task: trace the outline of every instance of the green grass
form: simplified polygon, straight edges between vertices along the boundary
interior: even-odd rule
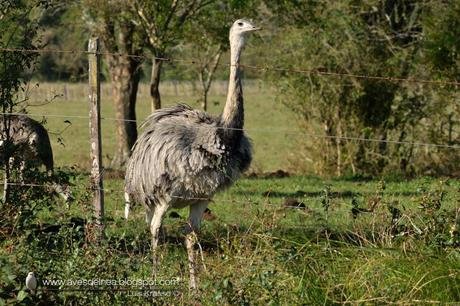
[[[195,299],[206,305],[213,304],[319,304],[379,302],[384,303],[396,302],[404,304],[442,302],[458,302],[460,295],[460,255],[456,246],[448,244],[449,235],[445,227],[433,227],[432,221],[453,209],[459,201],[459,182],[455,180],[441,181],[429,178],[422,178],[408,182],[389,181],[383,190],[376,181],[364,182],[341,179],[324,179],[313,177],[294,176],[280,179],[244,178],[233,188],[217,196],[210,207],[216,219],[204,221],[199,238],[203,251],[205,270],[201,267],[200,294],[196,297],[188,296],[187,285],[186,253],[182,244],[181,228],[185,225],[187,210],[179,210],[180,219],[166,217],[165,221],[166,241],[160,244],[161,265],[158,276],[165,279],[180,277],[180,297],[174,302],[188,304]],[[107,214],[106,241],[100,246],[85,245],[83,233],[62,225],[60,232],[52,234],[34,232],[10,242],[4,242],[0,259],[6,257],[10,273],[17,276],[17,291],[21,288],[23,279],[28,270],[33,270],[43,278],[84,279],[98,278],[111,279],[146,279],[150,277],[152,264],[149,246],[149,234],[141,207],[133,210],[132,218],[126,222],[121,218],[123,209],[122,194],[107,193]],[[97,301],[143,303],[150,299],[128,296],[124,293],[64,292],[58,296],[71,304],[93,303]],[[68,224],[71,217],[88,217],[90,204],[84,201],[76,204],[69,211],[61,202],[54,212],[43,214],[41,223]],[[354,197],[362,208],[379,193],[383,195],[374,213],[361,213],[355,220],[351,214],[351,202]],[[414,224],[400,220],[402,228],[394,236],[390,233],[391,217],[388,205],[398,206]],[[446,193],[439,211],[432,213],[417,207],[428,199],[436,199],[435,194],[441,190]],[[286,197],[293,197],[305,204],[305,209],[282,208]],[[120,180],[107,180],[107,188],[120,189]],[[43,292],[40,298],[55,299],[55,293]],[[329,210],[325,211],[323,204],[327,198],[330,202]],[[443,221],[451,227],[453,221],[446,216]],[[420,235],[414,231],[415,225],[423,231]],[[36,250],[33,256],[27,252],[31,249]],[[324,194],[327,185],[330,196]],[[436,235],[445,235],[440,241]],[[12,247],[15,252],[6,254]]]
[[[31,304],[40,300],[45,304],[147,304],[154,301],[167,304],[238,305],[264,305],[405,304],[460,304],[460,249],[459,222],[460,180],[421,177],[409,181],[388,177],[385,182],[378,180],[361,180],[357,177],[325,178],[294,174],[280,179],[267,175],[243,178],[227,191],[217,195],[210,207],[215,218],[203,221],[199,240],[204,261],[200,261],[200,291],[194,296],[189,294],[187,260],[181,228],[185,225],[188,210],[178,210],[180,218],[167,217],[164,221],[165,234],[159,247],[160,263],[157,276],[164,279],[179,279],[178,296],[157,298],[132,296],[125,292],[70,292],[41,290],[37,298],[24,294],[24,279],[30,269],[43,279],[147,279],[151,277],[152,257],[150,250],[150,236],[141,207],[135,207],[128,221],[123,220],[123,180],[113,177],[106,180],[106,240],[100,245],[91,244],[91,228],[74,225],[76,216],[87,220],[91,215],[91,197],[87,190],[88,176],[84,173],[76,179],[74,190],[77,200],[70,208],[59,200],[54,200],[55,209],[42,211],[37,217],[37,224],[0,242],[0,305],[4,302]],[[295,157],[295,139],[274,131],[278,129],[291,130],[296,128],[291,114],[275,103],[271,94],[248,94],[247,99],[247,126],[254,143],[256,152],[254,169],[259,173],[288,168],[287,156]],[[73,119],[71,127],[63,133],[65,148],[53,142],[57,165],[77,164],[87,170],[88,133],[87,120]],[[86,102],[80,101],[51,104],[39,111],[49,114],[87,115]],[[104,154],[110,154],[114,146],[113,122],[105,120],[103,124]],[[143,119],[149,111],[148,101],[140,99],[138,117]],[[48,128],[58,130],[63,127],[62,119],[49,118]],[[104,102],[102,113],[106,117],[114,117],[108,100]],[[306,207],[302,208],[285,208],[283,203],[295,200]],[[165,102],[169,104],[178,100],[194,102],[195,98],[178,99],[167,95]],[[368,209],[374,205],[373,211],[352,214],[353,208]],[[59,225],[55,231],[44,230],[51,224]],[[211,112],[218,113],[222,106],[213,105]],[[210,99],[224,101],[223,95]]]
[[[287,158],[292,157],[295,149],[295,137],[299,137],[299,134],[288,132],[297,129],[293,114],[286,111],[284,106],[275,101],[274,96],[271,92],[255,90],[247,90],[245,97],[245,127],[248,131],[248,134],[253,141],[255,154],[252,166],[256,170],[270,171],[288,168]],[[28,108],[30,114],[48,114],[46,126],[49,130],[55,157],[56,166],[66,166],[76,164],[85,169],[89,169],[89,140],[88,119],[72,118],[72,116],[88,116],[89,110],[88,102],[85,98],[87,94],[84,86],[81,90],[81,99],[65,101],[61,98],[57,98],[50,103],[42,106]],[[106,119],[102,121],[103,150],[104,162],[107,165],[115,150],[115,121]],[[197,96],[187,96],[163,95],[163,106],[170,106],[182,102],[198,108]],[[209,96],[209,112],[217,116],[223,109],[226,97],[222,90],[219,95]],[[144,94],[138,98],[136,114],[140,124],[150,113],[150,101]],[[114,118],[113,106],[110,96],[102,96],[101,116],[107,118]],[[58,143],[58,133],[68,126],[64,120],[69,120],[72,124],[62,134],[64,146]],[[68,114],[68,118],[53,117]],[[40,120],[41,116],[32,116]],[[56,89],[57,94],[63,89]],[[40,100],[33,102],[39,104]]]

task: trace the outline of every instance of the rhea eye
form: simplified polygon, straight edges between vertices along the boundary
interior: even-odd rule
[[[238,24],[240,27],[243,26],[243,22],[238,22]]]

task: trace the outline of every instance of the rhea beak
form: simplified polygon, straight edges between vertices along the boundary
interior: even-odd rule
[[[249,31],[258,31],[263,29],[260,27],[254,27]]]

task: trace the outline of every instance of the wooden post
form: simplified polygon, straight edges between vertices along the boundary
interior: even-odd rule
[[[101,135],[100,112],[100,70],[101,56],[99,53],[100,49],[99,38],[90,38],[88,45],[88,51],[89,69],[88,73],[89,77],[89,104],[90,108],[89,113],[90,120],[89,121],[91,152],[91,182],[94,189],[94,205],[96,221],[96,226],[98,229],[98,238],[100,241],[103,237],[104,229],[103,219],[104,215],[104,198],[102,166],[102,144]]]

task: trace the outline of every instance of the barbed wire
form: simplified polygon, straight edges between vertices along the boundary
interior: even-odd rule
[[[261,66],[241,64],[239,66],[245,68],[264,71],[270,70],[274,71],[292,73],[311,74],[373,80],[393,82],[405,82],[439,86],[459,86],[460,82],[454,81],[428,80],[424,79],[406,78],[383,76],[377,76],[340,72],[328,71],[321,69],[307,69]],[[247,131],[259,131],[272,133],[274,132],[292,134],[299,134],[302,136],[315,138],[370,142],[407,145],[442,148],[456,149],[460,149],[460,145],[428,143],[370,138],[345,136],[312,134],[297,130],[253,128],[247,129],[219,127],[217,125],[216,129],[221,129]],[[81,50],[36,49],[0,48],[0,51],[11,52],[50,53],[85,54],[96,54],[108,56],[113,56],[128,57],[142,59],[153,59],[168,62],[179,62],[193,64],[200,62],[195,60],[172,58],[128,54],[105,52],[93,52]],[[242,204],[273,205],[280,207],[280,204],[269,203],[268,201],[256,201],[252,199],[248,199],[243,201],[219,199],[222,202]],[[26,114],[30,116],[85,119],[89,119],[89,116],[75,115],[47,114]],[[17,183],[6,183],[12,185],[28,187],[51,187],[48,185]],[[114,118],[110,117],[101,117],[101,119],[106,120],[130,122],[137,122],[138,120]],[[172,196],[184,200],[211,201],[213,199],[190,197],[188,198]],[[121,190],[109,189],[100,189],[101,191],[110,192],[125,193]],[[24,113],[0,113],[2,115],[20,115]],[[294,208],[305,209],[302,207],[289,207]],[[226,66],[232,66],[229,64],[220,64]]]
[[[309,133],[303,131],[286,129],[266,128],[251,128],[247,129],[215,126],[216,129],[225,130],[232,130],[248,132],[257,132],[294,134],[298,134],[303,137],[307,137],[325,139],[330,139],[365,142],[381,143],[405,145],[410,145],[420,147],[429,147],[445,149],[460,149],[460,145],[443,144],[429,143],[410,141],[389,140],[372,138],[330,135],[325,135]],[[75,115],[42,114],[34,113],[23,113],[13,112],[9,113],[0,112],[0,115],[24,115],[40,117],[72,118],[81,119],[89,119],[89,116]],[[102,120],[133,122],[141,121],[139,120],[122,119],[110,117],[101,117]]]
[[[162,57],[144,55],[130,54],[121,53],[113,52],[102,52],[104,51],[95,52],[83,50],[72,50],[50,49],[32,49],[10,48],[0,48],[0,51],[9,52],[32,53],[47,53],[70,54],[87,54],[87,55],[91,54],[95,55],[112,56],[124,57],[131,58],[156,60],[160,61],[171,62],[183,62],[193,64],[195,64],[199,62],[196,60],[183,59]]]
[[[408,78],[388,76],[379,76],[333,71],[329,71],[322,68],[318,69],[311,69],[291,68],[267,66],[262,66],[243,64],[239,64],[240,67],[261,71],[273,71],[303,74],[342,77],[357,79],[363,79],[392,82],[399,82],[416,83],[437,86],[460,86],[460,82],[456,80],[434,80],[424,79]],[[76,54],[95,54],[107,56],[115,56],[142,59],[147,59],[168,62],[179,62],[191,64],[196,64],[201,61],[198,59],[184,59],[168,57],[162,57],[143,55],[105,52],[92,52],[84,50],[71,50],[49,49],[31,49],[9,48],[0,48],[0,51],[9,52],[40,53],[53,53]],[[219,65],[229,67],[233,65],[227,64],[220,63]]]
[[[246,65],[241,64],[241,67],[260,70],[270,70],[286,72],[290,72],[308,74],[315,74],[329,76],[335,76],[385,81],[396,82],[406,82],[437,85],[440,86],[446,85],[459,86],[460,82],[454,81],[420,80],[422,79],[392,77],[380,76],[373,76],[358,74],[347,73],[308,69],[297,69],[277,67]],[[411,141],[390,140],[371,138],[347,136],[328,135],[314,134],[296,130],[278,130],[270,128],[271,129],[257,129],[257,131],[277,132],[292,134],[300,134],[305,137],[354,141],[371,142],[406,145],[441,148],[456,149],[460,149],[460,145],[428,143]],[[68,53],[75,54],[79,53],[88,54],[95,54],[94,52],[80,50],[38,49],[0,48],[0,51],[13,52],[58,53]],[[149,59],[153,59],[164,61],[169,61],[184,62],[194,64],[198,61],[173,58],[160,57],[104,52],[96,52],[96,54],[105,55],[119,56]],[[89,119],[89,116],[71,115],[35,114],[27,114],[31,116]],[[100,119],[107,120],[129,122],[136,122],[139,120],[103,117]],[[232,128],[216,127],[218,129],[244,130],[242,129]],[[3,115],[18,115],[23,113],[0,113]],[[244,129],[245,131],[256,131],[253,127],[252,129]]]

